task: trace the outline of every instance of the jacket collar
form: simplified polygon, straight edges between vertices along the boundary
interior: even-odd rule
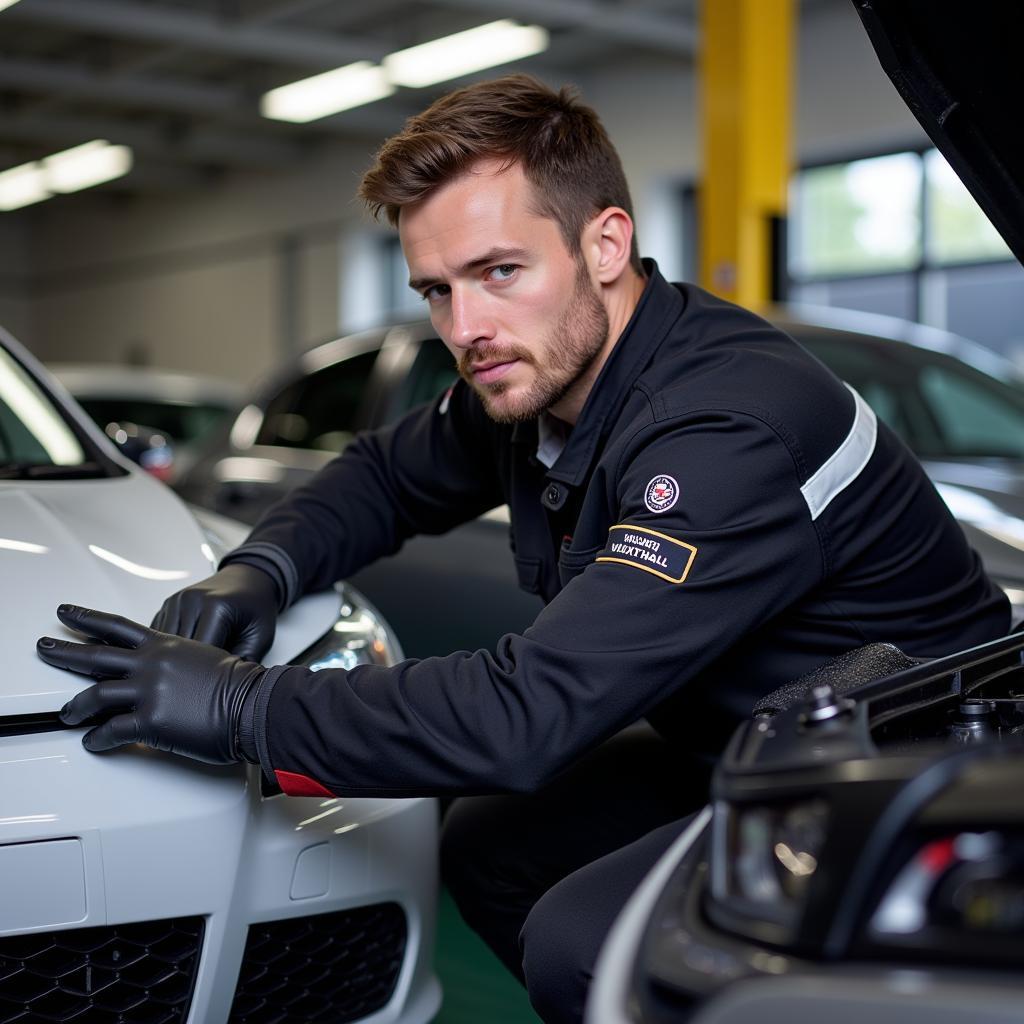
[[[642,261],[648,280],[632,315],[596,379],[579,417],[558,459],[546,474],[547,478],[577,487],[584,482],[594,458],[627,398],[635,381],[647,366],[684,309],[685,303],[680,291],[664,280],[653,260],[647,259]],[[537,423],[532,420],[513,427],[512,441],[537,445]]]

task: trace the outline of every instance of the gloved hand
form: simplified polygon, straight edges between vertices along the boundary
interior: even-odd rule
[[[99,642],[79,644],[44,636],[37,641],[37,653],[46,663],[101,680],[69,701],[59,715],[66,725],[76,725],[93,718],[101,723],[83,736],[83,746],[95,753],[135,742],[213,764],[228,764],[245,758],[237,737],[244,700],[267,671],[260,665],[234,657],[215,647],[159,632],[119,616],[70,605],[60,605],[57,611],[61,623]]]
[[[242,658],[254,660],[261,659],[272,646],[279,607],[277,586],[270,575],[253,566],[236,563],[226,566],[207,579],[177,592],[166,600],[152,622],[152,628],[220,647]]]

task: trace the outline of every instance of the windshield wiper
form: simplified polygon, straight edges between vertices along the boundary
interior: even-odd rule
[[[57,465],[49,463],[28,463],[9,461],[11,462],[0,462],[0,480],[61,480],[102,477],[106,475],[104,469],[96,462],[89,461],[74,465]]]

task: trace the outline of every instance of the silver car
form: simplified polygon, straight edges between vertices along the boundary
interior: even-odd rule
[[[245,531],[229,519],[192,513],[172,492],[120,455],[84,413],[54,388],[45,371],[8,334],[0,332],[0,571],[5,607],[0,629],[7,665],[0,683],[0,1020],[185,1021],[357,1019],[415,1024],[431,1019],[441,996],[431,965],[436,893],[436,805],[429,800],[291,798],[269,789],[254,766],[203,766],[140,747],[98,757],[81,748],[82,729],[63,727],[57,713],[84,681],[40,662],[33,649],[36,636],[61,630],[54,613],[59,602],[72,602],[148,621],[169,593],[208,575]],[[300,602],[283,615],[269,663],[293,662],[314,666],[389,663],[402,656],[392,630],[356,590],[343,586]]]

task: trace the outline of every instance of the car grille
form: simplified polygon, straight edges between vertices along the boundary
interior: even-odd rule
[[[392,996],[402,964],[407,938],[407,923],[403,909],[396,903],[385,903],[334,913],[254,924],[250,928],[230,1019],[231,1024],[281,1024],[295,1022],[339,1022],[356,1020],[383,1007]]]
[[[76,1021],[91,1024],[171,1024],[184,1021],[190,1005],[203,934],[202,917],[185,918],[12,936],[0,939],[0,1024]]]

